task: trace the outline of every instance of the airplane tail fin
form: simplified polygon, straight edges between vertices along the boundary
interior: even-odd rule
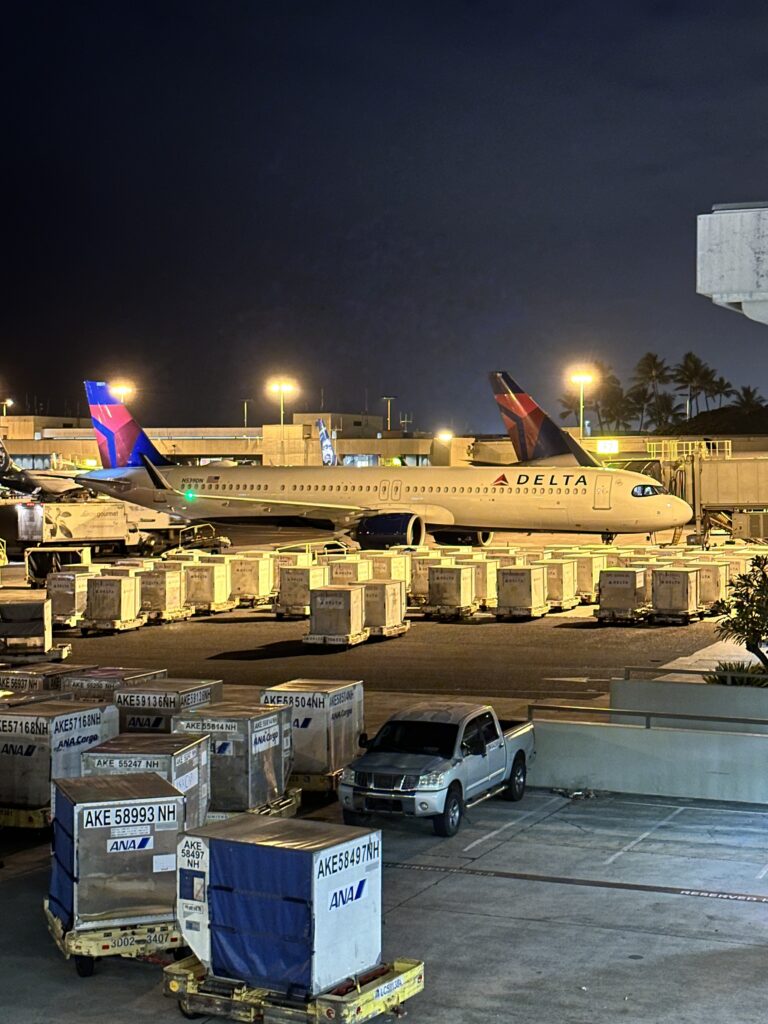
[[[85,388],[103,469],[144,466],[142,455],[146,456],[154,466],[167,466],[173,464],[159,452],[127,408],[111,392],[108,385],[103,382],[85,381]]]
[[[329,433],[322,418],[318,419],[316,423],[318,430],[321,452],[322,462],[323,466],[334,466],[338,465],[338,459]]]
[[[600,466],[599,461],[587,451],[565,431],[555,424],[548,414],[504,371],[494,371],[488,375],[502,419],[519,461],[528,463],[561,461],[565,458],[572,459],[580,466]]]

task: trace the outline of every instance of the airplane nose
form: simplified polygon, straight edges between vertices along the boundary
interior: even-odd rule
[[[673,526],[684,526],[692,520],[693,516],[693,510],[689,504],[684,500],[678,497],[672,497],[670,503],[670,510]]]

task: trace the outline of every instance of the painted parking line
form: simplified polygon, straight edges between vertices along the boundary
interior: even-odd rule
[[[603,862],[604,865],[609,865],[616,861],[619,857],[633,849],[652,834],[658,829],[688,808],[685,807],[678,807],[635,839],[627,844]]]
[[[535,814],[539,813],[556,802],[562,802],[564,797],[556,796],[540,806],[529,811],[523,814],[519,817],[490,832],[474,841],[464,848],[462,852],[466,853],[483,843],[493,838],[516,825]]]

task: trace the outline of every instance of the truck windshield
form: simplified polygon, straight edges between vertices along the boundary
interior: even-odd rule
[[[398,753],[406,753],[430,755],[438,755],[446,759],[452,758],[455,748],[458,726],[454,724],[424,721],[398,720],[387,722],[369,744],[368,749],[372,751]]]

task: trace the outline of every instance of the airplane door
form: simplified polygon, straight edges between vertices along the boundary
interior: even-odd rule
[[[594,494],[593,508],[597,510],[607,510],[611,508],[611,502],[610,498],[611,492],[612,478],[610,474],[606,473],[600,473],[596,475]]]
[[[391,493],[391,497],[393,501],[397,502],[400,500],[401,492],[401,480],[395,480],[392,482]]]
[[[389,480],[383,480],[380,485],[379,494],[380,500],[385,501],[389,500],[389,496],[390,486]]]

